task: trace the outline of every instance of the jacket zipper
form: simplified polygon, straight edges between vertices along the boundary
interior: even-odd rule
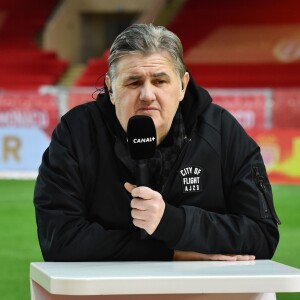
[[[257,168],[256,166],[252,168],[255,170],[255,176],[257,181],[257,185],[260,191],[262,192],[263,196],[263,207],[265,215],[266,216],[267,216],[268,210],[268,205],[270,210],[270,211],[274,219],[276,220],[277,224],[281,224],[281,222],[278,217],[272,205],[269,201],[268,195],[266,193],[266,188],[263,176],[260,175],[258,167]]]
[[[265,187],[263,179],[259,172],[258,167],[254,167],[256,180],[257,180],[257,185],[260,191],[263,195],[263,197],[260,197],[263,205],[263,208],[264,212],[266,218],[268,214],[268,208],[266,203],[265,194],[264,192],[266,187]]]

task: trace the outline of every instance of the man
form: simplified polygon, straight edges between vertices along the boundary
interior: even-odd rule
[[[54,131],[49,148],[45,151],[36,184],[34,199],[40,244],[45,261],[156,260],[247,260],[272,258],[279,239],[277,226],[279,222],[274,209],[271,190],[259,148],[238,123],[225,109],[211,103],[209,94],[193,82],[183,63],[182,46],[177,36],[164,28],[151,25],[137,24],[129,27],[117,37],[111,48],[108,61],[109,71],[105,78],[105,92],[98,95],[97,100],[77,107],[67,113]],[[157,134],[157,148],[155,156],[148,163],[151,174],[151,187],[135,186],[135,163],[128,152],[126,131],[129,118],[135,115],[146,115],[153,119]],[[141,238],[140,230],[146,230],[147,238]]]

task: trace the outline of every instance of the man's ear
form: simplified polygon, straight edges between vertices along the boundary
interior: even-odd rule
[[[109,76],[107,74],[105,77],[105,83],[108,89],[109,94],[111,102],[114,106],[115,103],[114,98],[112,92],[111,84],[111,80]]]
[[[181,99],[179,100],[181,101],[183,100],[185,93],[190,77],[188,72],[185,72],[185,73],[181,81],[182,81]]]

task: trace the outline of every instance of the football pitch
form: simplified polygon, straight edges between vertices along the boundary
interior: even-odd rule
[[[39,261],[43,261],[38,244],[33,201],[34,180],[0,180],[0,260],[1,264],[0,269],[0,296],[2,300],[25,300],[30,299],[29,276],[29,266],[30,262]],[[276,209],[282,223],[279,227],[280,231],[280,242],[273,260],[295,267],[300,268],[300,186],[282,185],[273,185],[273,191]],[[277,299],[284,300],[300,299],[300,293],[287,293],[283,294],[277,294]]]

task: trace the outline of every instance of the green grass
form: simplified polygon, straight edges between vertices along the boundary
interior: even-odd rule
[[[275,199],[276,209],[280,218],[282,223],[279,227],[280,231],[280,242],[276,252],[273,259],[286,264],[290,264],[300,269],[300,213],[299,215],[300,207],[300,186],[280,186],[278,185],[273,187],[273,192]]]
[[[300,268],[300,213],[299,215],[300,207],[300,186],[289,186],[273,185],[273,192],[275,203],[276,210],[282,223],[279,227],[280,233],[280,241],[276,252],[273,258],[273,260],[295,267]],[[280,292],[277,296],[277,300],[300,300],[300,293],[280,294]]]
[[[0,259],[1,263],[0,272],[0,294],[2,300],[23,300],[30,299],[29,278],[29,264],[33,261],[42,261],[42,257],[40,251],[37,238],[34,210],[32,201],[33,197],[34,181],[30,180],[0,180]],[[279,228],[281,237],[279,245],[273,260],[295,267],[300,268],[300,217],[299,213],[300,209],[300,186],[286,186],[274,185],[273,189],[275,204],[277,211],[282,223]],[[300,293],[286,293],[277,295],[277,300],[293,300],[300,299]]]
[[[1,245],[0,250],[0,259],[1,263],[0,274],[0,291],[1,299],[5,300],[30,299],[29,278],[29,265],[31,261],[42,261],[42,257],[40,251],[37,239],[35,218],[34,213],[34,208],[32,202],[32,198],[34,185],[34,181],[26,181],[0,180],[0,241]]]

